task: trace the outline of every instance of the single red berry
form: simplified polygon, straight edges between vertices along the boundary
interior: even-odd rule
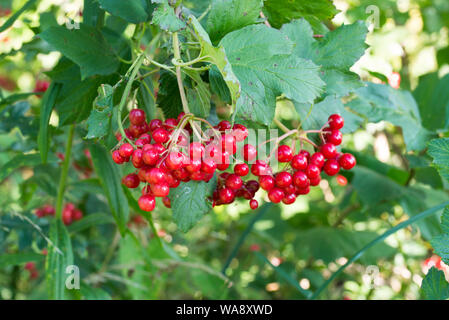
[[[131,160],[134,167],[137,168],[141,168],[143,165],[143,152],[141,149],[137,149],[133,151],[132,158]]]
[[[309,179],[307,175],[302,171],[298,171],[294,173],[293,178],[293,184],[298,187],[303,188],[307,187],[309,184]]]
[[[291,165],[293,169],[298,170],[304,170],[307,168],[308,162],[307,157],[303,154],[296,154],[298,155],[294,155],[291,161]]]
[[[293,193],[289,193],[291,194],[286,194],[282,200],[283,203],[287,205],[293,204],[294,203],[296,199],[296,195]]]
[[[295,184],[291,184],[288,186],[283,188],[283,189],[286,194],[295,193],[296,189],[296,188]]]
[[[227,178],[225,182],[226,187],[227,187],[233,190],[237,190],[241,188],[243,186],[243,182],[239,175],[234,174],[230,174]]]
[[[311,164],[307,167],[307,168],[305,173],[309,179],[313,179],[318,177],[320,175],[321,171],[319,167],[315,165]]]
[[[137,174],[132,173],[127,175],[122,178],[122,184],[123,184],[129,188],[136,188],[139,186],[140,182],[139,178]]]
[[[180,122],[185,115],[185,112],[181,112],[177,117],[178,124]]]
[[[205,173],[214,173],[217,168],[217,164],[215,163],[213,159],[209,158],[205,158],[202,163],[201,167],[201,171]]]
[[[187,180],[189,176],[189,172],[184,168],[181,168],[183,167],[177,169],[173,171],[172,170],[173,176],[182,181],[183,181]],[[168,176],[168,173],[165,175]]]
[[[348,170],[352,169],[356,164],[356,160],[354,156],[352,154],[346,153],[339,157],[339,161],[338,161],[340,165],[343,169]]]
[[[205,149],[204,145],[199,142],[191,142],[189,146],[189,151],[190,159],[202,159],[205,153]]]
[[[258,208],[258,204],[259,205],[257,200],[255,199],[251,199],[249,203],[251,209],[254,210]]]
[[[268,175],[264,175],[259,177],[259,184],[261,188],[267,191],[271,190],[275,185],[275,180],[272,176]]]
[[[281,202],[285,195],[284,191],[282,189],[275,187],[268,192],[268,197],[272,203],[277,203]]]
[[[168,169],[172,170],[176,170],[182,167],[185,161],[186,161],[186,157],[183,153],[179,152],[170,152],[165,160],[166,166],[167,164]]]
[[[272,173],[272,171],[270,167],[264,161],[260,160],[256,160],[256,162],[255,163],[251,165],[251,173],[256,176],[271,175]]]
[[[285,171],[283,171],[276,174],[275,179],[276,186],[280,188],[284,188],[292,184],[293,179],[291,174]]]
[[[337,160],[333,159],[328,159],[330,160],[327,160],[323,168],[323,170],[327,175],[332,176],[333,176],[339,172],[340,168],[340,166]]]
[[[219,199],[222,203],[227,204],[228,204],[234,201],[235,195],[234,191],[232,189],[228,188],[224,188],[219,190]]]
[[[148,182],[152,184],[158,184],[164,182],[165,182],[165,173],[162,169],[155,167],[149,170],[147,178]]]
[[[72,220],[74,221],[78,221],[82,219],[83,217],[83,213],[79,209],[75,209],[74,211],[73,209],[72,216]]]
[[[64,208],[62,214],[62,219],[64,224],[66,225],[70,225],[72,222],[72,210],[70,210],[66,208]]]
[[[169,139],[169,134],[166,129],[161,128],[157,128],[159,129],[154,130],[152,134],[153,140],[158,143],[166,143]]]
[[[294,155],[292,150],[289,146],[285,145],[280,145],[277,151],[277,157],[278,161],[283,163],[288,162],[289,162],[292,160],[293,156]]]
[[[43,214],[46,216],[51,216],[55,215],[55,208],[51,205],[47,205],[49,204],[45,205],[44,205],[42,209],[43,210]]]
[[[197,159],[192,158],[188,164],[186,165],[185,169],[190,173],[196,172],[200,170],[201,168],[202,161],[199,158]]]
[[[336,146],[330,143],[326,143],[321,146],[320,151],[324,156],[324,157],[328,159],[332,159],[336,157],[337,153]]]
[[[306,150],[300,150],[299,154],[301,154],[305,156],[309,161],[310,158],[310,153]]]
[[[310,191],[310,186],[308,186],[304,188],[297,187],[296,192],[297,195],[305,195],[309,193]]]
[[[25,264],[24,269],[30,271],[34,270],[36,267],[35,263],[33,262],[29,262]]]
[[[178,122],[176,119],[172,118],[169,118],[165,120],[163,126],[165,129],[170,130],[174,129],[177,126]]]
[[[143,149],[142,154],[142,159],[145,164],[152,166],[156,165],[156,164],[159,159],[159,154],[160,154],[156,149],[151,147],[149,148],[145,148],[146,144]],[[149,146],[151,146],[151,145],[147,145]]]
[[[319,184],[321,180],[321,176],[318,176],[318,177],[311,179],[309,179],[310,183],[311,186],[315,186],[319,185]]]
[[[159,119],[154,119],[150,121],[149,128],[151,132],[155,131],[157,129],[162,127],[163,126],[163,122]]]
[[[348,182],[346,177],[342,175],[338,175],[336,179],[338,184],[342,186],[346,186]]]
[[[161,182],[157,184],[150,184],[150,188],[152,192],[155,197],[163,197],[168,196],[170,189],[168,183],[164,182]]]
[[[226,120],[223,120],[219,122],[217,126],[218,130],[223,131],[223,132],[227,130],[231,129],[231,124],[230,122]]]
[[[259,189],[260,186],[258,182],[254,180],[250,180],[245,183],[246,188],[253,193],[256,193]]]
[[[234,173],[240,176],[246,176],[249,172],[249,166],[245,163],[239,163],[241,164],[236,164],[234,167]]]
[[[129,158],[132,154],[134,150],[133,146],[132,145],[128,143],[125,143],[120,146],[119,151],[120,156],[124,158]]]
[[[310,158],[310,162],[308,163],[316,165],[317,167],[322,168],[325,162],[325,156],[320,152],[315,152]]]
[[[332,114],[328,119],[329,123],[329,127],[334,130],[338,130],[342,128],[344,125],[344,121],[343,117],[337,114]]]
[[[153,145],[152,143],[152,149],[153,147],[158,154],[163,154],[166,149],[161,143],[154,143]]]
[[[248,129],[243,125],[239,124],[235,124],[233,127],[233,129],[232,133],[235,137],[237,142],[239,142],[244,141],[247,137],[249,133],[248,134]]]
[[[341,132],[338,130],[333,130],[331,131],[325,135],[325,138],[327,142],[332,144],[336,146],[340,145],[342,142],[343,137]]]
[[[222,151],[225,152],[225,151],[232,155],[236,153],[237,148],[236,143],[236,139],[233,135],[229,134],[225,134],[221,136],[221,141]]]
[[[245,161],[249,162],[253,160],[257,157],[257,151],[256,147],[250,144],[245,144],[242,149],[242,154]]]
[[[197,172],[192,172],[190,175],[190,179],[194,180],[195,181],[202,181],[204,179],[205,175],[205,173],[200,171],[195,171]]]
[[[165,196],[162,200],[163,203],[165,207],[170,208],[171,208],[171,201],[169,197],[167,196]]]
[[[134,109],[130,111],[129,115],[129,119],[130,123],[136,125],[140,125],[144,123],[146,119],[145,111],[140,109]]]
[[[112,158],[115,163],[119,164],[123,164],[125,162],[125,158],[121,156],[118,150],[116,150],[112,152]]]
[[[138,204],[141,210],[148,212],[153,211],[155,207],[156,202],[155,201],[155,197],[149,194],[147,194],[140,196],[140,198],[138,200]]]

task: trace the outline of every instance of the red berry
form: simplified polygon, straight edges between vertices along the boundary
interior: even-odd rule
[[[153,166],[153,165],[157,165],[156,164],[159,159],[159,154],[160,154],[156,149],[152,147],[152,145],[147,145],[150,146],[149,148],[145,148],[146,144],[143,149],[142,154],[142,159],[145,164]]]
[[[310,158],[310,162],[308,163],[316,165],[317,167],[322,168],[325,162],[325,156],[320,152],[315,152]]]
[[[137,149],[133,151],[132,158],[131,160],[134,167],[137,168],[141,168],[143,165],[143,152],[141,149]]]
[[[163,127],[168,130],[174,129],[177,125],[178,123],[176,119],[172,118],[169,118],[164,121]]]
[[[257,148],[250,144],[245,144],[242,149],[242,153],[244,160],[248,162],[254,160],[257,156]]]
[[[158,184],[164,182],[165,182],[165,173],[162,169],[155,167],[149,170],[147,178],[147,181],[152,184]]]
[[[230,174],[227,178],[225,182],[226,187],[227,187],[233,190],[237,190],[241,188],[243,186],[243,182],[239,175],[234,174]]]
[[[272,203],[277,203],[281,202],[285,195],[284,191],[282,189],[275,187],[268,192],[268,197]]]
[[[137,174],[132,173],[127,175],[122,178],[122,183],[129,188],[136,188],[139,186],[140,182],[139,178]]]
[[[235,154],[237,149],[236,144],[236,139],[233,135],[227,134],[225,134],[221,136],[221,141],[222,151],[225,152],[225,151],[229,153],[230,154]]]
[[[233,127],[233,131],[232,133],[235,137],[237,142],[239,142],[244,141],[247,137],[249,133],[248,134],[248,129],[244,126],[240,124],[235,124]]]
[[[259,177],[259,183],[261,188],[267,191],[271,190],[275,185],[275,180],[272,176],[266,175]]]
[[[321,181],[321,177],[319,175],[318,177],[311,179],[310,180],[310,184],[311,186],[315,186],[319,185],[320,181]]]
[[[141,210],[148,212],[152,211],[155,207],[155,197],[149,194],[144,194],[146,195],[142,195],[138,200],[138,204]]]
[[[305,195],[309,193],[310,192],[310,188],[309,186],[304,188],[297,187],[296,192],[297,195]]]
[[[335,158],[336,154],[337,156],[337,151],[335,145],[334,145],[330,143],[326,143],[321,146],[320,151],[324,156],[325,158],[330,159]]]
[[[251,199],[249,203],[251,209],[254,210],[258,208],[258,201],[254,199]]]
[[[294,193],[290,193],[290,194],[285,195],[283,199],[282,200],[283,203],[287,205],[294,203],[296,199],[296,195]]]
[[[222,188],[224,189],[220,189],[218,195],[219,195],[219,199],[222,203],[227,204],[232,203],[235,197],[235,194],[233,190],[229,188]]]
[[[83,215],[82,211],[78,210],[80,209],[75,209],[74,211],[73,209],[72,216],[72,220],[74,221],[78,221],[82,219]]]
[[[130,111],[129,115],[129,119],[130,123],[135,125],[139,125],[145,122],[146,118],[145,112],[143,110],[139,109],[134,109]]]
[[[62,219],[64,224],[66,225],[70,225],[72,222],[72,210],[70,209],[64,208],[62,214]]]
[[[246,188],[253,193],[256,193],[259,189],[260,186],[258,182],[254,180],[250,180],[245,183]]]
[[[292,157],[291,164],[292,168],[296,170],[305,170],[307,167],[308,162],[307,157],[303,154],[298,154]]]
[[[205,158],[202,163],[201,167],[201,171],[205,173],[214,173],[217,168],[217,164],[215,163],[213,159],[209,158]]]
[[[293,182],[295,186],[302,188],[309,186],[309,179],[307,175],[302,171],[298,171],[294,173],[293,178]]]
[[[340,145],[342,142],[342,137],[343,139],[342,133],[338,130],[332,130],[332,131],[326,134],[325,137],[326,141],[336,146]]]
[[[231,124],[230,122],[226,120],[223,120],[219,122],[217,126],[218,130],[223,131],[223,132],[227,130],[231,129]]]
[[[320,171],[321,172],[319,167],[315,165],[311,164],[307,167],[306,172],[305,172],[309,179],[313,179],[318,177],[320,175]]]
[[[256,176],[271,175],[272,171],[270,167],[264,161],[260,160],[256,160],[256,162],[255,163],[251,165],[251,173]]]
[[[115,163],[120,164],[121,164],[125,162],[125,158],[123,158],[120,154],[118,150],[116,150],[112,152],[112,158]]]
[[[150,184],[150,187],[151,191],[155,197],[163,197],[168,196],[170,189],[168,183],[164,182],[161,182],[157,184]]]
[[[171,201],[169,197],[167,196],[165,196],[162,200],[163,203],[165,207],[170,208],[171,208]]]
[[[205,149],[204,145],[199,142],[191,142],[189,146],[189,151],[190,159],[202,159],[205,153]]]
[[[192,158],[189,163],[185,168],[189,173],[191,173],[199,171],[201,168],[202,161],[199,158],[197,159]]]
[[[245,163],[239,163],[241,164],[236,164],[234,167],[234,173],[240,176],[246,176],[249,172],[249,166]]]
[[[323,168],[323,170],[327,175],[332,176],[338,173],[340,169],[340,166],[337,160],[333,159],[328,159],[330,160],[327,160]]]
[[[280,171],[277,175],[276,173],[275,180],[276,186],[280,188],[284,188],[292,184],[292,175],[289,173],[285,171],[281,172]]]
[[[290,184],[290,185],[284,188],[283,189],[286,194],[295,193],[296,189],[296,186],[294,184]]]
[[[155,131],[156,129],[161,128],[163,124],[161,120],[159,119],[154,119],[150,121],[149,128],[151,132]]]
[[[152,134],[153,140],[158,143],[166,143],[169,139],[169,134],[166,129],[161,128],[157,128],[159,129],[154,130]]]
[[[33,262],[29,262],[25,264],[24,269],[30,271],[34,270],[36,267],[35,263]]]
[[[344,125],[344,118],[337,114],[332,114],[328,119],[329,123],[329,127],[332,129],[337,130],[341,129]]]
[[[161,143],[154,143],[152,146],[152,148],[154,148],[158,154],[162,154],[166,149]]]
[[[184,168],[180,168],[173,171],[173,176],[182,181],[183,181],[187,180],[189,176],[189,172]],[[166,174],[167,177],[170,174]]]
[[[306,150],[302,150],[298,153],[303,155],[309,160],[310,157],[310,153]]]
[[[131,156],[134,150],[133,146],[132,145],[128,143],[125,143],[120,146],[119,151],[120,156],[124,158],[127,158]]]
[[[293,156],[293,152],[291,148],[289,146],[285,145],[280,145],[277,151],[277,157],[278,161],[283,163],[285,162],[289,162],[292,160]]]
[[[347,178],[342,175],[338,175],[336,179],[338,184],[342,186],[346,186],[348,181],[347,182]]]
[[[343,169],[348,170],[352,169],[356,164],[356,160],[354,156],[352,154],[346,153],[342,155],[341,155],[338,162]]]
[[[172,170],[176,170],[182,167],[185,161],[186,161],[186,157],[183,153],[179,152],[170,152],[165,160],[165,162],[167,166],[168,169]]]

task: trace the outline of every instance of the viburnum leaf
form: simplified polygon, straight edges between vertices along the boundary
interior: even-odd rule
[[[435,237],[431,240],[431,244],[434,249],[435,253],[440,256],[443,262],[449,265],[449,234],[444,233],[446,234],[442,234]]]
[[[125,0],[127,1],[119,0],[99,0],[101,8],[108,12],[112,15],[119,17],[131,23],[139,23],[143,22],[148,21],[151,14],[151,6],[148,0]]]
[[[345,105],[353,110],[358,114],[366,117],[369,122],[387,121],[402,128],[403,135],[407,150],[421,150],[425,148],[427,143],[433,134],[421,125],[421,117],[416,103],[410,92],[402,90],[395,89],[387,85],[366,82],[367,86],[360,88],[355,91],[357,97]]]
[[[266,0],[264,3],[264,11],[266,14],[269,21],[273,27],[278,28],[282,26],[282,24],[286,23],[294,19],[304,18],[308,20],[312,23],[317,24],[321,21],[332,19],[338,11],[330,0],[299,1],[299,0],[294,1],[290,0]]]
[[[157,97],[157,104],[162,110],[166,118],[176,118],[181,111],[182,113],[182,104],[179,91],[176,77],[170,72],[163,71],[160,75],[159,84],[159,89]]]
[[[116,71],[120,64],[114,53],[112,48],[97,28],[85,24],[81,24],[79,29],[70,30],[62,26],[55,27],[51,27],[42,32],[39,36],[46,41],[55,49],[80,66],[82,80],[93,75],[108,75]]]
[[[215,44],[228,33],[246,26],[256,23],[258,20],[260,12],[262,8],[263,2],[262,0],[247,0],[243,1],[239,0],[213,0],[210,13],[209,12],[207,23],[207,30],[212,41]]]
[[[199,181],[201,182],[196,181],[182,182],[177,188],[171,189],[169,196],[171,200],[171,206],[173,213],[173,219],[181,231],[186,232],[190,230],[202,217],[212,209],[212,203],[207,198],[212,195],[212,193],[215,187],[215,181],[213,178],[210,182]]]
[[[179,18],[175,13],[174,8],[170,6],[166,0],[161,2],[153,13],[153,17],[151,23],[159,26],[163,30],[171,32],[175,32],[186,27],[186,23]]]
[[[421,287],[421,291],[425,299],[430,300],[445,300],[449,298],[449,283],[445,278],[444,272],[434,267],[432,267],[428,272],[424,279],[423,279]]]
[[[439,139],[435,139],[429,142],[428,147],[428,153],[433,159],[433,164],[438,170],[441,176],[449,182],[449,138],[441,138]]]
[[[114,90],[112,86],[108,84],[102,85],[98,88],[98,95],[94,102],[94,106],[88,119],[87,118],[88,132],[86,136],[87,139],[100,138],[104,137],[109,131],[113,110],[113,98]]]
[[[364,53],[367,47],[365,40],[368,31],[364,23],[359,22],[349,25],[344,25],[331,32],[326,33],[323,39],[317,41],[313,37],[313,31],[309,23],[306,20],[302,19],[283,25],[281,31],[288,36],[289,39],[295,43],[294,53],[299,57],[312,60],[316,64],[321,66],[321,71],[320,76],[326,83],[326,95],[344,96],[363,85],[358,75],[348,70]]]
[[[190,110],[193,114],[199,117],[203,118],[207,118],[209,115],[211,107],[210,101],[211,95],[208,85],[202,80],[198,72],[187,71],[187,73],[192,79],[192,88],[187,88],[186,93]]]
[[[444,233],[449,235],[449,207],[446,207],[442,215],[441,220],[441,227]]]
[[[300,103],[311,103],[322,93],[323,83],[319,76],[319,69],[313,62],[292,55],[294,44],[278,30],[262,25],[252,25],[227,34],[220,43],[225,49],[226,54],[232,66],[232,70],[239,80],[241,87],[241,94],[237,102],[236,109],[237,117],[244,120],[256,122],[265,125],[270,125],[273,120],[277,96],[283,95]]]
[[[203,55],[208,57],[203,60],[203,61],[211,63],[216,66],[228,87],[231,97],[232,104],[235,106],[237,100],[240,95],[240,84],[232,69],[232,67],[226,55],[224,48],[221,46],[217,48],[213,46],[207,33],[195,17],[191,15],[189,19],[198,37]]]

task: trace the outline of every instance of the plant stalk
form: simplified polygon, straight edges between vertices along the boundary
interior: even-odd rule
[[[180,65],[176,65],[176,75],[182,103],[183,109],[185,113],[190,113],[186,96],[183,84],[181,71],[181,67]],[[174,31],[173,36],[173,45],[174,57],[176,61],[181,61],[181,57],[179,45],[178,33]]]

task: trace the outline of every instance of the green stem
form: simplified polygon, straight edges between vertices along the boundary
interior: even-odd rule
[[[178,64],[176,67],[176,75],[182,103],[183,109],[185,113],[190,113],[187,100],[185,93],[182,79],[181,68]],[[178,32],[174,32],[173,35],[173,43],[174,57],[176,61],[181,61],[181,56],[179,46]]]
[[[389,236],[393,234],[399,230],[409,226],[417,221],[427,217],[441,209],[449,205],[449,201],[440,204],[418,214],[407,220],[388,230],[378,237],[366,245],[361,249],[350,259],[334,273],[332,275],[327,281],[320,286],[310,298],[311,300],[316,299],[328,286],[332,281],[350,265],[356,261],[363,256],[366,251],[375,245],[384,240]]]
[[[226,261],[222,269],[222,274],[226,274],[225,273],[229,266],[231,262],[237,254],[240,248],[243,244],[245,240],[252,230],[256,222],[270,209],[272,205],[271,203],[268,203],[259,209],[257,213],[250,222],[238,240]]]
[[[65,155],[62,167],[58,190],[56,202],[56,219],[62,219],[62,208],[66,186],[67,179],[70,162],[71,152],[74,133],[75,125],[76,124],[72,124],[69,129],[69,131],[67,139]]]
[[[291,130],[285,126],[282,122],[275,118],[273,120],[276,125],[285,133],[290,132]]]

